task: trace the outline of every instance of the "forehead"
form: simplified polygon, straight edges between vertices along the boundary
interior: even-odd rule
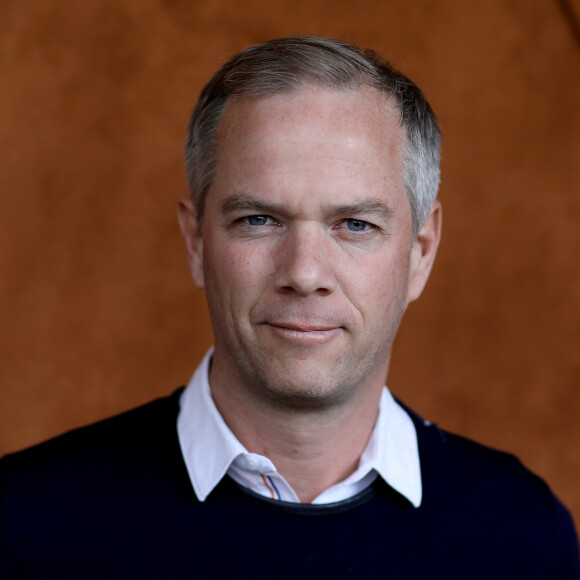
[[[385,137],[405,142],[405,133],[400,120],[399,110],[395,100],[374,87],[366,86],[356,90],[340,90],[310,85],[306,85],[289,92],[282,92],[267,96],[249,97],[232,97],[226,102],[218,128],[218,147],[231,138],[233,134],[242,132],[247,137],[257,133],[261,137],[285,134],[288,128],[295,129],[301,124],[311,127],[310,135],[321,137],[321,124],[329,133],[339,128],[354,142],[357,136],[376,140],[378,144]],[[311,124],[314,119],[317,123]]]
[[[354,190],[376,194],[380,190],[402,190],[402,164],[405,141],[405,134],[396,104],[375,88],[367,87],[360,90],[344,91],[308,86],[289,92],[266,97],[249,97],[231,98],[226,105],[218,129],[216,148],[216,172],[213,190],[244,189],[249,182],[254,187],[267,190],[290,191],[296,196],[306,187],[313,193],[329,193],[330,188],[337,195],[352,195]]]

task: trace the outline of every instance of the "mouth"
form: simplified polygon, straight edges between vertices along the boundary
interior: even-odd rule
[[[338,326],[329,326],[325,324],[284,322],[268,322],[264,324],[276,337],[289,341],[306,344],[317,344],[326,342],[331,340],[341,333],[342,328]]]

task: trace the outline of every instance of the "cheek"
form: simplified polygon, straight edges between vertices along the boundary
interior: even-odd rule
[[[360,260],[353,262],[347,270],[341,269],[340,277],[342,289],[349,300],[361,314],[365,321],[365,325],[379,325],[384,323],[384,317],[394,309],[398,310],[405,305],[408,281],[408,256],[404,252],[375,255],[372,260]]]
[[[232,305],[251,301],[267,287],[273,271],[273,262],[272,253],[266,249],[251,245],[218,243],[206,246],[206,251],[204,263],[212,265],[206,273],[206,278],[211,276],[212,282],[210,291],[216,292],[222,296],[229,296],[228,300]]]

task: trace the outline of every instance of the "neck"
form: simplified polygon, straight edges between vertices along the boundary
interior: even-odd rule
[[[346,478],[356,470],[361,455],[370,437],[377,415],[383,385],[382,380],[372,387],[361,390],[348,402],[328,408],[322,406],[306,408],[287,407],[249,399],[246,393],[233,389],[231,383],[227,387],[212,370],[210,377],[213,397],[217,407],[229,428],[248,451],[266,456],[272,461],[280,473],[292,487],[302,503],[310,503],[325,490]]]

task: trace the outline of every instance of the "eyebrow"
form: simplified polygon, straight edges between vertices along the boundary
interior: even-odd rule
[[[348,215],[358,215],[362,214],[366,216],[375,216],[387,219],[391,218],[393,215],[393,210],[386,201],[373,199],[350,204],[342,205],[335,205],[331,206],[333,213]]]
[[[255,199],[243,193],[238,193],[226,197],[219,205],[219,212],[224,213],[239,211],[251,210],[253,211],[279,213],[283,211],[283,205],[271,202],[265,200]]]
[[[281,214],[286,213],[287,210],[283,204],[276,203],[260,199],[255,199],[244,193],[237,193],[226,197],[219,205],[219,212],[224,213],[239,211],[256,211],[262,213],[268,213]],[[385,219],[390,219],[393,215],[393,210],[386,201],[378,199],[370,199],[350,204],[331,204],[325,207],[325,213],[348,216],[353,215],[376,216]]]

